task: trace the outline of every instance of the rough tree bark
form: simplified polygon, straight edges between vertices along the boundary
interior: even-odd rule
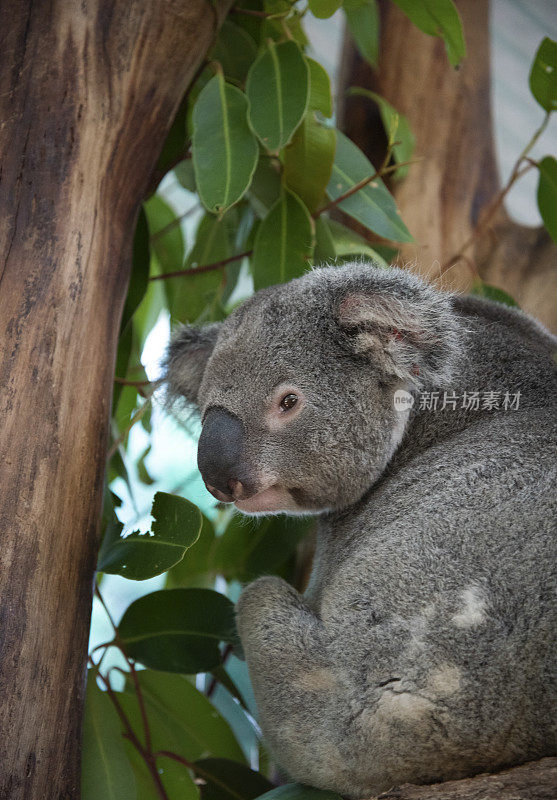
[[[2,64],[0,68],[0,353],[0,405],[2,418],[0,472],[0,797],[21,800],[79,797],[80,733],[88,633],[117,338],[129,272],[130,248],[136,215],[172,117],[230,2],[205,0],[52,0],[0,0]]]
[[[380,93],[408,118],[416,139],[415,155],[422,160],[413,165],[406,180],[392,185],[403,218],[416,238],[416,243],[401,248],[403,258],[416,262],[419,270],[433,278],[448,264],[471,234],[492,200],[500,190],[493,139],[490,97],[489,0],[455,0],[463,21],[468,55],[458,71],[449,67],[443,42],[420,32],[393,3],[381,0],[381,29],[379,65],[376,73],[365,63],[349,39],[345,40],[339,92],[341,103],[339,124],[377,165],[382,161],[386,144],[378,114],[370,100],[359,97],[344,98],[349,86],[362,86]],[[514,223],[501,207],[494,217],[489,233],[477,237],[467,256],[445,272],[443,285],[462,290],[469,288],[475,267],[484,280],[509,292],[524,309],[532,313],[557,333],[557,310],[554,299],[557,292],[557,249],[546,232]]]
[[[425,786],[407,785],[401,786],[380,795],[380,800],[554,800],[557,786],[557,758],[547,758],[503,771],[495,775],[483,774],[474,778],[452,781]]]

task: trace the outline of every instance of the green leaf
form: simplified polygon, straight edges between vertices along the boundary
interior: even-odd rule
[[[188,549],[197,541],[201,528],[202,518],[199,509],[187,500],[181,497],[163,492],[156,492],[151,512],[154,519],[151,530],[151,534],[135,532],[124,538],[104,542],[99,554],[98,569],[104,573],[117,574],[132,580],[145,580],[165,572],[181,560]]]
[[[245,763],[245,757],[229,725],[211,702],[187,679],[180,675],[138,669],[137,674],[149,721],[153,750],[169,750],[191,761],[210,756],[226,758]],[[132,682],[128,682],[126,692],[120,695],[125,713],[136,731],[142,731],[141,715]]]
[[[261,157],[249,191],[249,199],[256,213],[264,217],[269,210],[279,198],[281,194],[281,185],[280,166],[275,159]]]
[[[267,14],[272,16],[266,18],[262,27],[262,32],[261,41],[267,41],[270,39],[277,42],[283,42],[285,38],[285,34],[296,42],[302,50],[308,46],[309,42],[302,25],[304,11],[298,11],[291,0],[265,0],[264,5],[264,9]],[[276,19],[275,15],[282,15]]]
[[[277,787],[266,793],[256,800],[342,800],[341,796],[334,792],[323,790],[308,786],[297,784],[289,784]]]
[[[335,261],[337,257],[335,246],[331,231],[330,220],[322,215],[315,221],[315,234],[316,242],[314,256],[314,264],[318,266]]]
[[[211,758],[196,761],[194,765],[196,773],[204,782],[201,786],[201,800],[253,800],[273,788],[272,784],[260,773],[250,769],[246,766],[230,760]]]
[[[246,30],[226,18],[220,29],[216,43],[209,56],[209,60],[219,62],[223,69],[225,77],[239,83],[243,83],[250,67],[257,55],[257,48],[254,40]]]
[[[330,81],[329,77],[325,69],[317,62],[310,58],[306,57],[306,61],[309,67],[310,77],[310,91],[308,109],[319,112],[329,119],[332,116],[333,110]]]
[[[277,45],[271,41],[251,67],[247,78],[246,91],[250,104],[249,113],[249,121],[252,128],[262,143],[269,151],[277,152],[287,144],[304,116],[309,102],[309,68],[297,44],[291,40]]]
[[[452,0],[392,0],[415,25],[426,34],[441,37],[444,41],[448,58],[451,65],[456,68],[466,55],[466,47],[460,18],[457,10]]]
[[[196,191],[195,177],[192,158],[188,158],[179,162],[174,169],[174,173],[181,186],[194,194]]]
[[[168,796],[168,800],[199,800],[199,791],[188,769],[183,765],[173,760],[165,759],[163,766],[157,759],[157,766],[160,779]],[[125,748],[128,759],[134,772],[137,789],[137,800],[160,800],[160,793],[154,783],[152,775],[140,754],[129,741],[125,740]],[[117,698],[121,701],[127,715],[129,708],[127,700],[131,700],[131,705],[137,707],[137,703],[123,694],[119,694]],[[141,729],[142,720],[134,719],[136,732]]]
[[[118,341],[115,370],[115,377],[126,378],[131,356],[134,335],[133,326],[129,325],[124,327]],[[113,387],[112,408],[112,416],[114,417],[117,412],[120,399],[124,387],[121,383],[115,382]]]
[[[496,287],[478,280],[473,285],[470,291],[470,294],[477,296],[483,297],[496,302],[513,307],[518,307],[518,305],[512,297],[502,290]]]
[[[295,133],[290,144],[284,150],[284,182],[304,203],[311,212],[317,210],[322,203],[325,195],[325,191],[331,176],[336,145],[336,136],[334,130],[320,124],[315,118],[315,114],[311,111],[306,114],[302,123]]]
[[[143,483],[148,486],[152,485],[154,482],[153,478],[151,477],[145,464],[145,460],[151,451],[151,444],[148,444],[147,446],[140,455],[136,462],[136,466],[139,480]],[[141,420],[143,423],[143,416]]]
[[[255,239],[252,266],[255,290],[287,281],[303,274],[307,268],[313,252],[313,229],[312,220],[306,207],[294,194],[285,190],[282,196],[273,206],[259,227]]]
[[[530,88],[534,97],[546,112],[556,111],[557,107],[557,41],[545,37],[539,47],[531,69],[529,80]]]
[[[143,299],[148,288],[150,259],[149,236],[149,230],[146,215],[142,207],[139,212],[134,238],[132,254],[132,267],[129,285],[122,317],[121,332],[125,328]]]
[[[373,181],[346,199],[339,203],[339,208],[378,235],[396,242],[412,241],[412,237],[402,220],[393,198],[380,178],[376,177]],[[359,183],[374,174],[375,170],[367,158],[351,140],[341,133],[337,131],[337,146],[332,176],[327,189],[327,193],[331,200],[335,200]]]
[[[150,668],[164,671],[191,674],[212,669],[220,663],[219,642],[235,643],[237,639],[234,616],[234,604],[223,595],[208,589],[164,589],[141,597],[128,607],[118,627],[121,639],[128,655]]]
[[[162,150],[157,163],[156,172],[162,176],[181,158],[186,151],[187,147],[187,133],[186,122],[188,111],[188,104],[189,98],[186,94],[180,105],[163,145]]]
[[[399,163],[408,161],[411,157],[415,146],[415,140],[406,117],[398,112],[388,101],[376,93],[361,87],[354,87],[349,90],[349,94],[367,97],[372,100],[378,105],[383,125],[389,141],[394,142],[392,152],[395,159]],[[410,166],[406,165],[395,172],[394,177],[402,180],[406,175]]]
[[[180,561],[168,571],[165,584],[166,588],[171,588],[197,586],[214,586],[214,576],[212,572],[211,556],[215,540],[215,533],[213,523],[202,514],[202,525],[200,534],[198,539],[188,552],[187,556]]]
[[[379,54],[379,42],[380,20],[379,11],[376,0],[366,0],[362,2],[349,2],[344,1],[344,9],[350,31],[361,54],[372,66],[377,67]]]
[[[134,775],[124,749],[124,741],[121,735],[120,720],[107,694],[101,691],[96,684],[94,675],[89,673],[87,683],[82,745],[81,797],[85,800],[135,800],[137,795],[135,785]]]
[[[308,0],[309,9],[314,16],[321,19],[329,18],[335,13],[342,4],[342,0]]]
[[[164,272],[176,271],[182,269],[184,258],[184,239],[180,224],[175,224],[177,216],[174,210],[158,195],[154,195],[144,204],[144,208],[148,223],[152,248]]]
[[[329,260],[345,261],[360,257],[365,257],[371,259],[379,266],[386,267],[387,264],[381,255],[361,236],[349,228],[334,220],[321,217],[316,224],[316,237],[317,241],[316,252],[316,263]],[[317,256],[318,252],[320,257],[318,262]]]
[[[240,13],[239,9],[244,9],[261,12],[261,0],[239,0],[234,5],[234,11],[232,11],[234,22],[248,33],[258,45],[261,41],[262,31],[266,19],[263,17]]]
[[[537,194],[538,207],[545,226],[553,240],[557,242],[557,160],[551,156],[546,156],[538,163],[539,175],[539,180]]]
[[[234,515],[223,534],[216,540],[214,555],[214,568],[228,580],[235,580],[246,582],[264,574],[274,574],[288,559],[313,524],[311,520],[278,516],[260,520],[247,520],[241,515]]]
[[[248,188],[257,164],[259,152],[256,140],[247,123],[248,102],[246,96],[237,88],[225,82],[223,75],[219,73],[209,81],[198,97],[193,114],[193,161],[197,188],[201,200],[209,211],[220,214],[239,200]]]
[[[223,279],[223,270],[217,269],[211,271],[190,274],[165,280],[165,286],[172,321],[188,322],[192,323],[199,319],[203,313],[210,314],[213,304],[218,301],[218,295]],[[186,270],[222,261],[231,255],[231,251],[226,217],[218,218],[207,212],[201,220],[197,229],[195,243],[185,265]]]

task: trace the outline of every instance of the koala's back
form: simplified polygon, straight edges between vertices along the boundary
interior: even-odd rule
[[[417,455],[346,514],[331,515],[322,525],[315,577],[306,597],[328,629],[333,660],[342,663],[353,716],[365,737],[366,712],[355,713],[354,708],[384,710],[389,721],[382,727],[372,726],[366,733],[384,736],[385,758],[400,743],[392,771],[402,758],[414,780],[435,780],[437,758],[444,764],[439,773],[446,775],[452,757],[455,777],[551,753],[557,749],[556,734],[550,709],[555,707],[554,653],[556,553],[554,539],[556,524],[555,477],[557,426],[547,407],[492,416]],[[427,746],[417,748],[412,737],[396,735],[397,726],[416,733]]]

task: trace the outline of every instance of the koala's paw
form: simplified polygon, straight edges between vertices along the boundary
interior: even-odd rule
[[[287,641],[294,647],[304,637],[299,632],[308,626],[314,617],[309,613],[297,591],[282,579],[277,577],[262,577],[250,584],[244,589],[236,606],[237,624],[243,647],[248,659],[256,653],[260,657],[263,649],[270,658],[274,652],[283,652]]]
[[[269,576],[259,578],[245,587],[242,592],[236,606],[236,612],[240,634],[245,624],[253,624],[264,619],[270,615],[274,617],[281,609],[294,607],[299,608],[301,601],[300,597],[294,588],[281,578]]]

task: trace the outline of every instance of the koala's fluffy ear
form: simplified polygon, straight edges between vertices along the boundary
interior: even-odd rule
[[[182,397],[189,403],[197,404],[199,389],[207,363],[214,349],[221,323],[214,323],[202,327],[184,326],[180,328],[173,334],[167,350],[163,367],[164,371],[163,381],[166,385],[168,402],[172,403]]]
[[[391,290],[383,292],[379,286],[369,293],[350,292],[344,296],[338,307],[338,321],[355,354],[368,356],[381,368],[387,378],[402,380],[419,387],[441,387],[449,384],[460,343],[459,326],[447,297],[423,284],[416,284],[409,293],[405,286],[400,293]]]

